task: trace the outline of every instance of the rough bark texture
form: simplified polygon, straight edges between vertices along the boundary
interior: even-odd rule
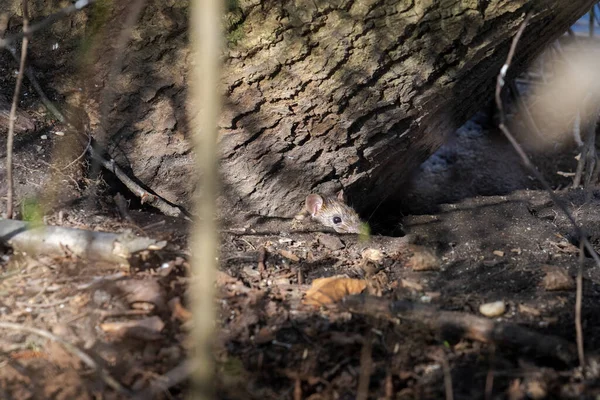
[[[413,168],[439,147],[448,133],[457,128],[491,96],[497,74],[506,57],[511,40],[527,12],[532,12],[534,16],[521,41],[515,62],[517,70],[533,58],[544,46],[566,30],[594,2],[589,0],[562,1],[526,0],[366,1],[341,0],[329,1],[298,0],[291,2],[261,1],[243,2],[229,32],[229,54],[226,60],[224,81],[227,88],[227,103],[220,123],[226,195],[244,208],[266,214],[290,216],[297,211],[307,193],[345,188],[353,203],[361,209],[377,206],[383,199],[393,197]]]
[[[521,41],[515,62],[517,71],[588,9],[594,0],[425,0],[421,1],[381,0],[243,0],[230,2],[223,70],[224,109],[219,125],[225,205],[238,209],[270,215],[293,216],[309,192],[331,192],[343,186],[354,205],[361,209],[372,208],[386,198],[393,198],[414,166],[425,159],[491,95],[497,74],[525,12],[532,11],[534,16]],[[103,141],[117,162],[141,183],[171,201],[188,207],[194,189],[193,164],[185,111],[187,63],[187,0],[148,0],[124,52],[116,49],[121,31],[134,2],[99,1],[91,8],[68,17],[32,39],[29,60],[47,92],[62,107],[85,109],[93,133]],[[32,11],[34,23],[57,9],[52,1],[41,1]],[[5,8],[12,11],[8,30],[19,31],[19,1],[9,1]],[[108,117],[100,130],[104,103]],[[122,57],[121,67],[113,67],[115,57]],[[49,50],[56,43],[61,44],[56,52]]]

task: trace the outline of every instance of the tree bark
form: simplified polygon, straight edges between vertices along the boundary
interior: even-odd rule
[[[498,72],[504,62],[513,36],[527,13],[531,12],[533,17],[520,42],[512,70],[520,71],[550,42],[555,39],[592,6],[593,0],[483,0],[409,1],[299,0],[286,2],[249,0],[240,2],[228,15],[228,45],[223,80],[226,92],[224,109],[219,123],[225,198],[239,208],[268,215],[290,216],[299,211],[305,196],[312,192],[332,192],[343,187],[354,205],[361,210],[375,207],[385,199],[401,195],[397,192],[413,169],[440,146],[447,135],[459,127],[491,97]]]
[[[231,0],[227,18],[223,73],[224,108],[219,122],[224,211],[230,214],[240,210],[275,216],[291,216],[298,212],[306,195],[312,192],[332,193],[343,187],[352,204],[361,211],[376,207],[383,200],[401,196],[400,188],[412,170],[442,144],[447,134],[458,128],[492,96],[496,76],[507,55],[510,42],[527,11],[534,15],[521,41],[511,70],[517,72],[591,7],[593,0],[406,0]],[[129,37],[126,51],[117,50],[133,2],[100,2],[57,23],[32,37],[29,62],[45,90],[63,106],[85,109],[91,132],[103,142],[113,158],[135,180],[171,202],[189,206],[194,192],[193,159],[185,108],[190,64],[187,43],[189,1],[185,0],[148,1]],[[57,9],[46,0],[32,8],[33,23]],[[9,9],[18,10],[10,17],[9,32],[19,31],[18,1],[0,0]],[[59,51],[49,51],[60,42]]]

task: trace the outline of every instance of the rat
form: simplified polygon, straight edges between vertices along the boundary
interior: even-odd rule
[[[327,227],[333,228],[337,233],[361,233],[361,228],[363,224],[355,210],[346,204],[343,191],[341,189],[336,196],[323,196],[319,194],[311,194],[306,197],[305,204],[305,212],[309,213],[313,219]]]

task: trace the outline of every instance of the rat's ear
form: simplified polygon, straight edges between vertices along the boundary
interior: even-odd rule
[[[345,203],[346,201],[344,191],[342,188],[337,194],[337,199],[340,201]]]
[[[306,197],[305,204],[305,206],[307,210],[313,217],[319,212],[322,207],[324,202],[323,198],[320,195],[316,194],[311,194]]]

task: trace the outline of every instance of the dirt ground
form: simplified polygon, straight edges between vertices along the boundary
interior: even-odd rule
[[[358,399],[446,399],[450,389],[455,399],[594,398],[599,394],[596,350],[600,337],[600,322],[597,316],[600,275],[590,257],[584,259],[583,330],[589,368],[578,368],[574,320],[578,238],[562,213],[544,191],[519,190],[505,195],[480,196],[470,192],[451,203],[432,206],[435,212],[394,216],[385,222],[369,220],[375,230],[369,238],[328,232],[308,221],[296,227],[292,221],[251,217],[245,224],[223,226],[217,305],[219,317],[216,351],[218,397],[235,399],[262,398]],[[129,229],[169,242],[166,250],[137,257],[129,268],[89,263],[71,256],[58,259],[28,257],[8,251],[3,257],[0,285],[2,321],[45,330],[78,347],[93,359],[94,368],[56,342],[17,328],[6,329],[0,344],[4,355],[0,367],[0,397],[18,399],[51,398],[59,399],[118,398],[183,398],[187,386],[184,359],[188,348],[187,333],[191,322],[185,298],[189,274],[186,221],[131,209],[131,222],[120,219],[108,188],[93,202],[77,200],[47,214],[46,223],[97,230],[118,231]],[[553,343],[557,335],[565,347],[543,352],[517,334],[514,340],[502,336],[479,339],[468,332],[475,324],[458,331],[446,328],[468,315],[494,322],[496,331],[505,323],[531,329],[541,343]],[[559,191],[559,195],[587,231],[592,244],[598,249],[600,238],[600,190]],[[366,296],[428,307],[426,313],[411,313],[398,306],[383,314],[370,307],[358,310],[340,299],[346,294],[361,293]],[[480,315],[480,305],[502,301],[505,313],[489,319]],[[20,181],[44,180],[44,175],[35,173],[33,164],[17,171]],[[126,391],[118,394],[109,376],[115,378]],[[444,312],[451,312],[449,325],[439,322]],[[320,277],[332,279],[314,291]]]

